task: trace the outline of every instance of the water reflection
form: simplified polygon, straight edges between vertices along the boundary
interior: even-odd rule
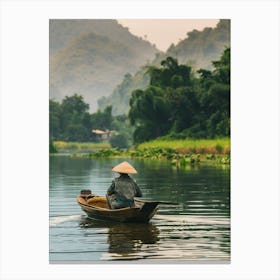
[[[108,246],[108,253],[114,256],[114,260],[121,259],[133,259],[137,258],[135,254],[139,253],[141,250],[143,245],[152,244],[156,244],[159,240],[159,235],[160,231],[156,226],[150,223],[144,224],[146,223],[120,223],[100,221],[96,220],[92,220],[86,217],[82,217],[80,223],[80,228],[107,229],[108,231],[108,236],[107,240]]]

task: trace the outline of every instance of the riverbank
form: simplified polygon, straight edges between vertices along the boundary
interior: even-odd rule
[[[178,166],[182,166],[198,164],[217,164],[230,165],[230,138],[221,138],[219,139],[195,139],[173,140],[159,140],[159,139],[140,144],[135,151],[132,152],[132,156],[137,156],[146,158],[161,159],[165,159],[170,160],[172,164]]]
[[[230,138],[222,138],[220,139],[202,139],[196,140],[192,139],[180,140],[156,140],[143,143],[129,150],[123,150],[112,148],[109,143],[92,143],[60,142],[54,142],[55,147],[59,153],[64,153],[69,152],[72,157],[78,157],[101,158],[107,157],[130,158],[143,158],[152,159],[169,160],[171,164],[179,167],[183,167],[187,165],[207,164],[222,165],[230,165]]]

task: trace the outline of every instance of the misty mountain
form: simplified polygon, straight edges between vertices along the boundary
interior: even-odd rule
[[[155,63],[161,63],[159,62],[169,56],[177,58],[180,64],[187,64],[191,66],[196,70],[201,68],[211,70],[212,68],[212,64],[211,62],[218,59],[225,48],[230,46],[230,20],[223,19],[218,22],[215,28],[211,28],[207,27],[201,31],[195,30],[187,33],[187,37],[176,45],[172,44],[164,55],[158,57]]]
[[[155,59],[150,63],[143,66],[132,76],[126,76],[114,90],[111,96],[99,98],[98,103],[99,107],[102,111],[107,105],[113,105],[112,114],[117,115],[128,113],[129,107],[129,102],[131,94],[134,89],[143,89],[149,84],[149,78],[146,73],[147,69],[150,65],[160,66],[161,61],[165,59],[169,56],[176,58],[180,64],[186,64],[191,65],[194,71],[202,68],[212,70],[212,62],[219,59],[226,46],[230,47],[230,20],[220,20],[215,28],[205,28],[201,31],[194,30],[186,34],[186,38],[182,40],[176,45],[172,44],[165,53],[157,53]]]
[[[96,111],[97,107],[97,99],[103,96],[109,96],[127,73],[134,74],[140,66],[151,60],[158,51],[155,46],[144,40],[131,34],[128,29],[123,27],[115,20],[50,20],[50,41],[49,45],[50,51],[50,80],[49,84],[50,88],[50,98],[60,100],[75,93],[83,96],[86,102],[90,104],[91,111]]]

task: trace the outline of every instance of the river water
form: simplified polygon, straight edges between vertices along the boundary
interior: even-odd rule
[[[134,261],[148,263],[194,263],[230,263],[230,168],[202,166],[181,168],[176,168],[167,161],[135,159],[103,159],[73,158],[67,156],[51,156],[50,161],[49,216],[49,263],[99,263],[117,261],[130,263]],[[138,174],[132,176],[137,182],[143,193],[143,198],[175,202],[179,205],[161,205],[156,215],[148,224],[129,224],[89,220],[76,202],[76,198],[82,188],[91,189],[96,195],[104,195],[113,178],[119,175],[112,172],[110,168],[124,160],[128,160],[138,171]]]

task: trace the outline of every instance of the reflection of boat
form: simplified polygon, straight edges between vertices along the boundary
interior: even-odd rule
[[[97,219],[102,220],[109,220],[121,222],[148,222],[155,214],[158,208],[158,204],[163,202],[155,201],[151,201],[140,199],[135,199],[135,207],[128,208],[114,209],[109,209],[107,202],[105,197],[100,196],[96,196],[90,193],[84,192],[86,191],[81,191],[81,194],[77,197],[77,201],[83,211],[85,211],[89,218]]]
[[[108,249],[108,253],[114,255],[114,259],[133,259],[142,258],[143,255],[140,256],[136,253],[141,252],[145,255],[145,250],[150,247],[145,248],[145,245],[149,245],[156,244],[159,239],[159,229],[154,225],[150,223],[127,223],[111,222],[109,223],[105,221],[92,220],[87,217],[83,217],[80,223],[80,227],[85,228],[108,229],[108,237],[107,241],[109,246]],[[108,255],[109,260],[112,256]]]

